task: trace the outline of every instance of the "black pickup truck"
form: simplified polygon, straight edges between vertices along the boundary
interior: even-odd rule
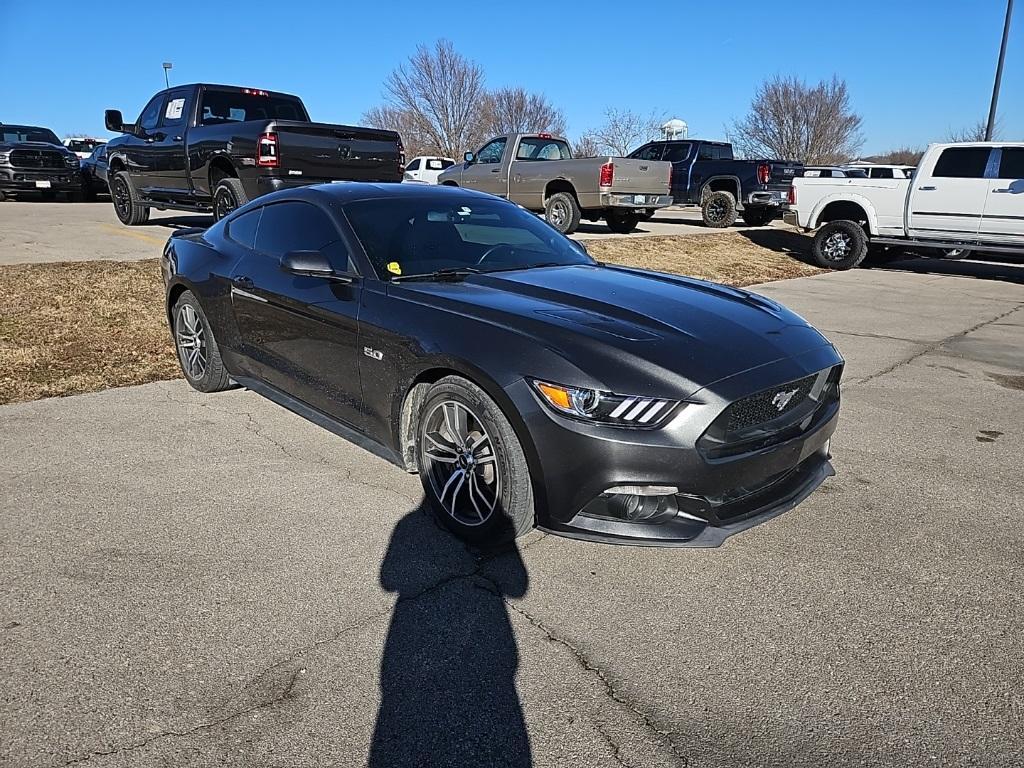
[[[762,226],[777,217],[787,202],[789,187],[794,177],[802,175],[802,164],[777,160],[734,160],[731,143],[695,140],[653,140],[629,154],[629,158],[670,161],[673,165],[671,192],[675,205],[701,205],[704,225],[723,229],[735,223],[738,211],[747,225]]]
[[[63,193],[76,200],[81,194],[81,181],[78,157],[63,145],[51,129],[33,126],[0,124],[0,200],[28,192],[41,194],[46,199],[53,199],[57,193]]]
[[[110,141],[107,146],[109,184],[117,216],[126,225],[142,224],[148,219],[150,208],[213,212],[215,220],[258,196],[283,188],[337,181],[401,182],[404,169],[404,152],[399,134],[386,130],[311,122],[302,101],[296,96],[258,89],[208,84],[195,84],[166,88],[151,99],[134,123],[125,123],[119,110],[105,111],[106,129],[125,134]]]

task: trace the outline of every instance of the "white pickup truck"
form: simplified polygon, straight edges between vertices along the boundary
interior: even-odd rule
[[[847,269],[857,266],[871,250],[909,248],[945,258],[962,258],[973,249],[1024,255],[1024,143],[996,142],[930,144],[911,179],[855,178],[795,178],[784,220],[807,231],[817,230],[812,247],[813,258],[822,268]]]

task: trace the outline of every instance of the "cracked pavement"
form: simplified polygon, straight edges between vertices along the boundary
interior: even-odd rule
[[[1024,416],[1024,268],[923,262],[768,284],[757,289],[800,312],[836,342],[848,360],[842,421],[832,445],[838,474],[796,509],[709,550],[612,547],[532,533],[507,551],[483,557],[450,538],[423,513],[418,479],[243,389],[206,397],[176,381],[0,408],[0,645],[0,765],[20,768],[144,766],[655,766],[1012,766],[1024,762],[1024,609],[1019,597],[1024,586]]]

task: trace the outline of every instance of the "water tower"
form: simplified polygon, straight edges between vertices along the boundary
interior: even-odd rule
[[[677,118],[673,118],[662,125],[661,129],[666,140],[685,139],[688,137],[688,126],[686,122]]]

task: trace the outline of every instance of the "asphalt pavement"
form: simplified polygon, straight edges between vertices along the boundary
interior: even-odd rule
[[[1024,760],[1024,582],[1024,290],[1022,268],[922,261],[774,283],[758,289],[799,311],[834,340],[848,360],[842,417],[833,445],[837,475],[796,509],[710,549],[648,549],[586,543],[533,532],[504,554],[482,559],[439,530],[422,510],[419,480],[245,390],[203,396],[176,381],[0,407],[0,645],[0,765],[21,768],[56,766],[545,766],[1020,766]]]

